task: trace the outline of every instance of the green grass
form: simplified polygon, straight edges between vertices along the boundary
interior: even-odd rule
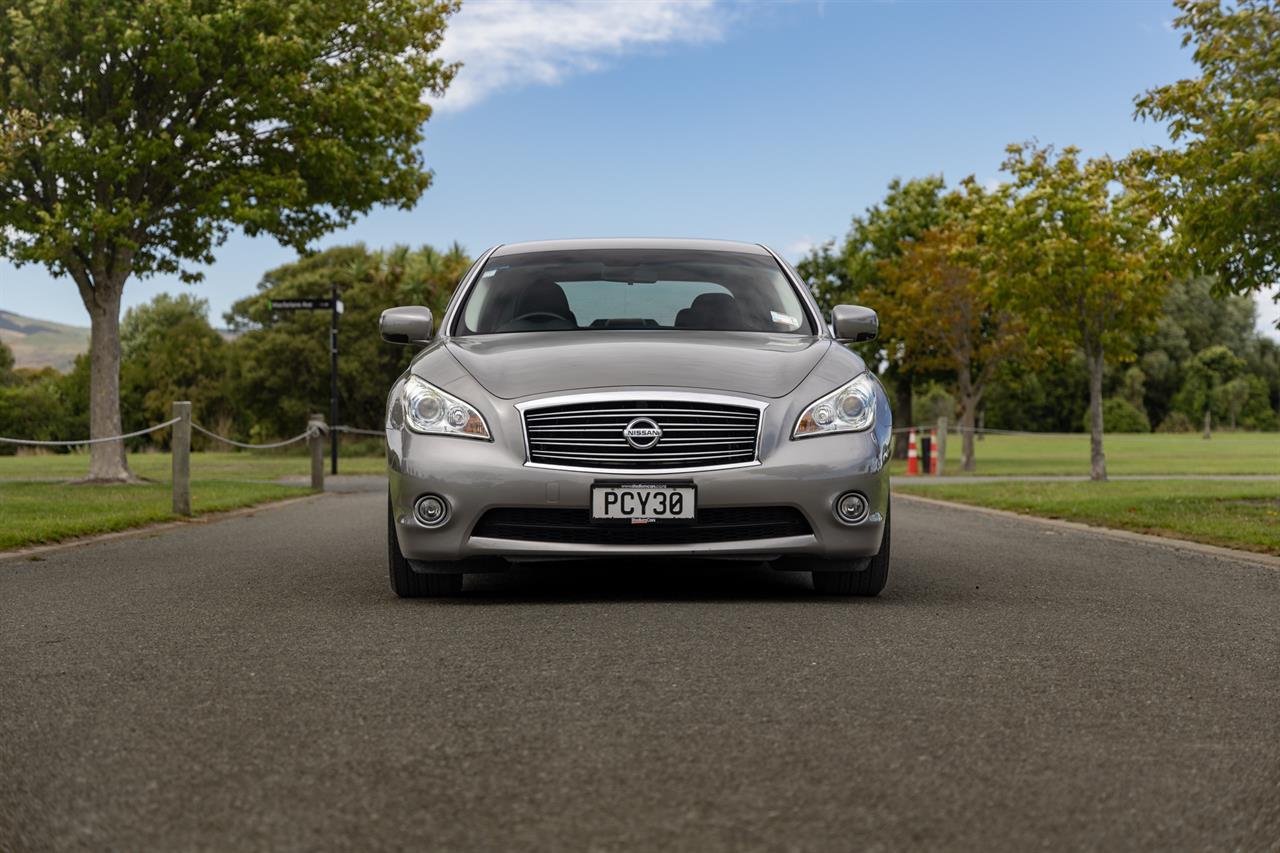
[[[177,518],[171,513],[171,459],[168,454],[154,453],[129,454],[129,465],[135,474],[152,482],[135,485],[85,485],[67,482],[87,476],[88,453],[29,456],[0,456],[0,550],[53,542],[77,536],[116,531]],[[192,453],[191,466],[192,510],[196,515],[239,508],[310,493],[308,487],[271,482],[282,477],[309,475],[310,459],[300,454],[269,454],[258,452]],[[384,457],[340,457],[339,470],[345,474],[383,474],[387,468]]]
[[[0,550],[51,542],[78,536],[115,531],[175,519],[171,511],[172,494],[168,482],[136,485],[74,485],[50,482],[0,482]],[[223,480],[193,480],[191,487],[192,509],[197,514],[222,511],[307,494],[308,488],[266,483]]]
[[[310,459],[304,455],[245,451],[241,452],[200,452],[191,454],[191,475],[193,479],[220,479],[224,478],[272,480],[291,475],[304,476],[310,473]],[[28,456],[0,456],[0,479],[73,479],[87,476],[89,457],[86,453]],[[171,474],[171,457],[166,453],[137,453],[128,455],[130,468],[138,477],[166,482]],[[384,456],[341,457],[338,470],[343,474],[382,474],[387,469]],[[328,457],[326,453],[326,474],[328,470]]]
[[[1064,482],[995,482],[974,484],[896,485],[894,491],[1036,515],[1159,535],[1271,554],[1280,556],[1280,482],[1162,480],[1156,481]]]
[[[1280,433],[1218,432],[1208,442],[1196,434],[1114,434],[1105,437],[1104,446],[1109,474],[1201,474],[1214,475],[1257,474],[1280,475]],[[1074,435],[1018,436],[989,436],[975,443],[976,475],[1089,475],[1089,437],[1084,434]],[[958,434],[948,436],[945,471],[949,475],[960,475],[962,443]],[[894,474],[905,474],[906,462],[897,459],[891,468]],[[899,435],[897,440],[906,443],[906,435]]]

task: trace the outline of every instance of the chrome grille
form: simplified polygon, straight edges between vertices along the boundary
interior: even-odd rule
[[[574,403],[525,409],[524,414],[529,460],[534,463],[576,468],[637,470],[686,469],[750,463],[755,461],[760,410],[754,407],[695,401],[652,400],[621,400]],[[623,432],[638,419],[655,423],[662,434],[651,447],[638,448],[629,443]]]

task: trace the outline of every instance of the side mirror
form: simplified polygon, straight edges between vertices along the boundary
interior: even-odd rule
[[[836,306],[832,312],[832,326],[835,336],[839,341],[858,343],[874,340],[878,334],[878,316],[874,310],[862,306],[845,304]]]
[[[427,345],[431,340],[433,328],[433,318],[430,309],[420,306],[405,306],[384,310],[380,317],[380,329],[383,340],[389,343],[404,345]]]

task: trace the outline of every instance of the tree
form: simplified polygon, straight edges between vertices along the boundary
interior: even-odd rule
[[[869,301],[866,295],[873,290],[882,299],[893,299],[884,281],[885,262],[898,258],[907,246],[943,219],[942,198],[946,183],[940,175],[906,181],[892,180],[883,201],[854,216],[848,233],[838,255],[828,243],[816,249],[800,262],[798,269],[826,312],[841,302]],[[900,340],[891,324],[882,323],[880,340],[887,382],[895,388],[895,409],[909,420],[912,409],[912,386],[917,372],[914,365],[903,357]],[[898,442],[899,453],[906,454],[905,443]]]
[[[1107,479],[1103,446],[1103,379],[1106,359],[1132,354],[1135,337],[1154,324],[1167,281],[1160,262],[1161,242],[1133,174],[1104,157],[1081,163],[1078,150],[1070,146],[1061,151],[1029,145],[1010,145],[1003,169],[1012,175],[1010,213],[998,235],[1011,276],[1008,306],[1028,320],[1030,344],[1082,349],[1089,372],[1091,478]]]
[[[1221,288],[1229,292],[1246,292],[1266,287],[1280,279],[1280,99],[1277,88],[1280,77],[1280,6],[1266,0],[1239,0],[1225,7],[1219,0],[1174,0],[1181,13],[1173,22],[1183,33],[1183,46],[1195,44],[1193,57],[1202,75],[1150,90],[1136,99],[1136,116],[1166,122],[1173,147],[1137,153],[1135,160],[1159,177],[1158,188],[1165,207],[1165,219],[1175,226],[1180,245],[1203,271],[1218,273]]]
[[[1210,276],[1187,276],[1171,281],[1164,300],[1161,313],[1151,331],[1141,337],[1136,350],[1145,379],[1142,404],[1154,423],[1161,423],[1171,410],[1173,399],[1184,383],[1186,366],[1195,354],[1211,346],[1221,345],[1248,362],[1248,372],[1258,374],[1268,386],[1273,376],[1280,383],[1280,371],[1271,365],[1268,354],[1276,345],[1256,331],[1256,308],[1253,298],[1243,295],[1213,296],[1214,278]],[[1203,416],[1201,412],[1191,414],[1196,417]]]
[[[15,361],[12,351],[3,341],[0,341],[0,386],[14,384],[15,377],[13,372]]]
[[[1231,430],[1235,430],[1239,417],[1253,390],[1250,383],[1246,377],[1236,377],[1218,387],[1214,392],[1214,404],[1217,409],[1226,412]]]
[[[25,378],[22,382],[0,387],[0,435],[15,436],[37,440],[57,440],[65,437],[62,428],[66,421],[66,406],[58,393],[56,372],[49,368],[48,375],[41,372]],[[8,455],[16,453],[17,446],[9,444],[0,444],[0,454]]]
[[[1144,402],[1146,379],[1146,375],[1140,367],[1135,364],[1128,367],[1124,372],[1121,379],[1121,397],[1137,410],[1145,414]],[[1105,426],[1105,411],[1104,413],[1104,428]]]
[[[1184,364],[1184,383],[1172,403],[1192,420],[1204,419],[1207,436],[1212,416],[1216,414],[1220,421],[1224,413],[1230,416],[1231,396],[1224,396],[1220,390],[1226,384],[1240,377],[1245,368],[1245,361],[1233,353],[1229,347],[1220,344],[1206,347]],[[1240,403],[1241,407],[1248,401],[1248,394]],[[1238,386],[1230,393],[1238,393]]]
[[[10,0],[0,18],[0,252],[18,264],[37,263],[73,279],[91,319],[91,435],[119,434],[119,319],[122,289],[129,278],[172,272],[191,282],[234,228],[299,249],[378,204],[413,205],[431,181],[418,148],[429,112],[423,92],[442,93],[456,69],[434,56],[456,0]],[[122,442],[93,445],[90,479],[129,479]]]
[[[1246,387],[1240,392],[1232,392],[1242,394],[1243,399],[1238,401],[1233,395],[1223,402],[1229,407],[1229,413],[1232,420],[1232,427],[1236,426],[1236,417],[1238,413],[1240,426],[1247,429],[1274,430],[1277,424],[1277,413],[1270,401],[1269,389],[1265,380],[1255,374],[1249,374],[1240,378]],[[1238,404],[1238,408],[1230,408]]]
[[[220,427],[230,418],[233,408],[226,391],[227,344],[208,321],[208,302],[188,294],[173,296],[161,293],[149,303],[126,310],[121,326],[122,359],[121,396],[127,405],[124,426],[130,431],[171,417],[173,400],[191,400],[193,418],[200,423]],[[167,433],[155,437],[163,444],[167,439]]]
[[[971,179],[943,199],[944,220],[903,247],[901,257],[881,261],[885,293],[875,300],[901,346],[901,358],[916,370],[946,370],[954,376],[960,410],[964,471],[974,471],[976,416],[980,402],[998,367],[1024,353],[1026,338],[1021,319],[1002,305],[1000,264],[993,260],[988,233],[1004,210],[999,200],[990,197]]]

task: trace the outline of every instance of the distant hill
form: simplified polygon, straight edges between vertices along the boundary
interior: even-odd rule
[[[90,335],[89,327],[70,326],[48,321],[29,318],[12,312],[0,310],[0,339],[14,352],[15,366],[38,369],[51,366],[62,372],[70,371],[77,355],[88,350]],[[226,329],[215,329],[224,340],[231,341],[238,337],[240,333]]]
[[[0,309],[0,338],[14,353],[16,367],[42,368],[51,366],[60,371],[67,372],[73,367],[75,356],[88,350],[90,328],[65,325],[43,320],[32,319]]]

